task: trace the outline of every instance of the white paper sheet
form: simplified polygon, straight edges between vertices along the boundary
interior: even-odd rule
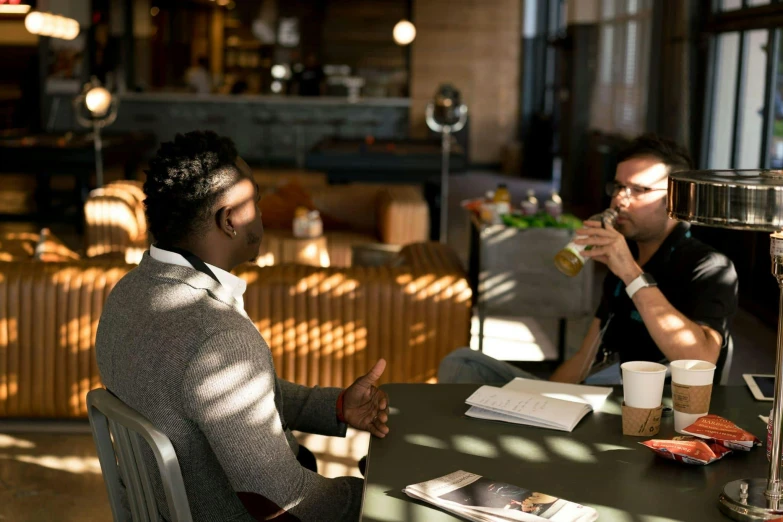
[[[466,399],[466,403],[472,406],[465,415],[473,417],[510,422],[567,431],[572,431],[578,422],[593,408],[588,404],[558,399],[535,394],[508,390],[490,386],[483,386]]]

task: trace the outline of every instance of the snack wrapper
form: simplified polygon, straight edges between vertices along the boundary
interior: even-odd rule
[[[761,441],[751,433],[739,427],[732,422],[717,415],[708,415],[698,419],[684,430],[683,433],[707,440],[711,440],[729,449],[744,451],[749,451],[755,446],[761,446]]]
[[[649,448],[660,456],[669,459],[681,462],[686,464],[701,465],[706,465],[720,459],[731,452],[731,450],[719,444],[712,442],[706,442],[695,437],[688,436],[686,437],[676,437],[670,440],[653,439],[639,443]]]

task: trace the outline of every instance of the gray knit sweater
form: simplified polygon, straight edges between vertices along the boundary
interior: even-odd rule
[[[228,290],[208,276],[190,268],[162,263],[145,254],[139,266],[120,280],[107,299],[98,328],[96,346],[98,365],[102,381],[111,392],[151,421],[171,439],[179,459],[194,521],[244,520],[263,519],[278,512],[280,520],[325,521],[358,520],[364,481],[350,477],[327,479],[302,467],[296,459],[299,447],[290,430],[344,437],[347,427],[336,419],[336,401],[341,389],[300,386],[277,378],[269,347]],[[161,493],[157,506],[167,520],[168,512]],[[149,469],[157,469],[151,460]]]

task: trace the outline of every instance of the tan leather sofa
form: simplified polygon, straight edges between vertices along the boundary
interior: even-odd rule
[[[409,244],[428,240],[430,223],[428,207],[418,187],[402,185],[358,184],[330,185],[313,190],[312,199],[316,208],[329,217],[344,224],[341,230],[325,230],[330,266],[347,267],[352,265],[352,246],[373,243],[403,246]],[[269,264],[293,261],[285,258],[283,242],[290,236],[290,231],[266,228],[261,258]]]
[[[434,379],[439,361],[451,350],[469,343],[471,289],[454,253],[437,243],[427,243],[408,246],[401,252],[398,266],[339,268],[321,268],[297,265],[262,267],[246,264],[236,272],[249,283],[245,300],[246,310],[270,346],[280,376],[305,385],[345,386],[367,370],[379,356],[389,361],[383,382],[422,382]],[[100,385],[93,344],[104,301],[117,281],[134,266],[120,261],[84,260],[58,263],[27,261],[0,262],[0,417],[86,417],[85,398],[87,391]]]
[[[143,202],[145,198],[141,181],[116,181],[90,192],[84,208],[85,220],[85,251],[87,257],[114,255],[130,263],[139,263],[142,253],[149,247],[149,241]]]
[[[351,267],[353,245],[376,243],[401,246],[428,240],[430,223],[429,211],[420,189],[414,186],[365,184],[313,186],[309,188],[315,207],[342,225],[339,229],[325,231],[329,261],[328,267]],[[149,243],[143,205],[144,196],[140,182],[120,181],[92,191],[85,205],[86,231],[86,257],[113,254],[122,257],[129,263],[137,263]],[[264,266],[295,261],[286,257],[285,241],[290,237],[290,229],[280,230],[266,228],[259,265]]]

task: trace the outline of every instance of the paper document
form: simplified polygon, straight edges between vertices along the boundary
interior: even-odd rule
[[[593,410],[589,404],[561,400],[529,393],[507,390],[490,386],[482,386],[464,401],[472,407],[464,414],[470,417],[508,422],[563,431],[571,431],[583,417]]]
[[[563,383],[532,379],[516,378],[503,386],[504,390],[516,391],[530,393],[567,401],[589,404],[594,411],[600,409],[613,391],[613,388]]]
[[[402,490],[407,495],[434,505],[444,510],[476,522],[503,522],[510,521],[533,522],[591,522],[597,520],[598,514],[595,509],[578,504],[553,496],[494,480],[464,471],[457,471],[450,474],[425,482],[408,486]]]

